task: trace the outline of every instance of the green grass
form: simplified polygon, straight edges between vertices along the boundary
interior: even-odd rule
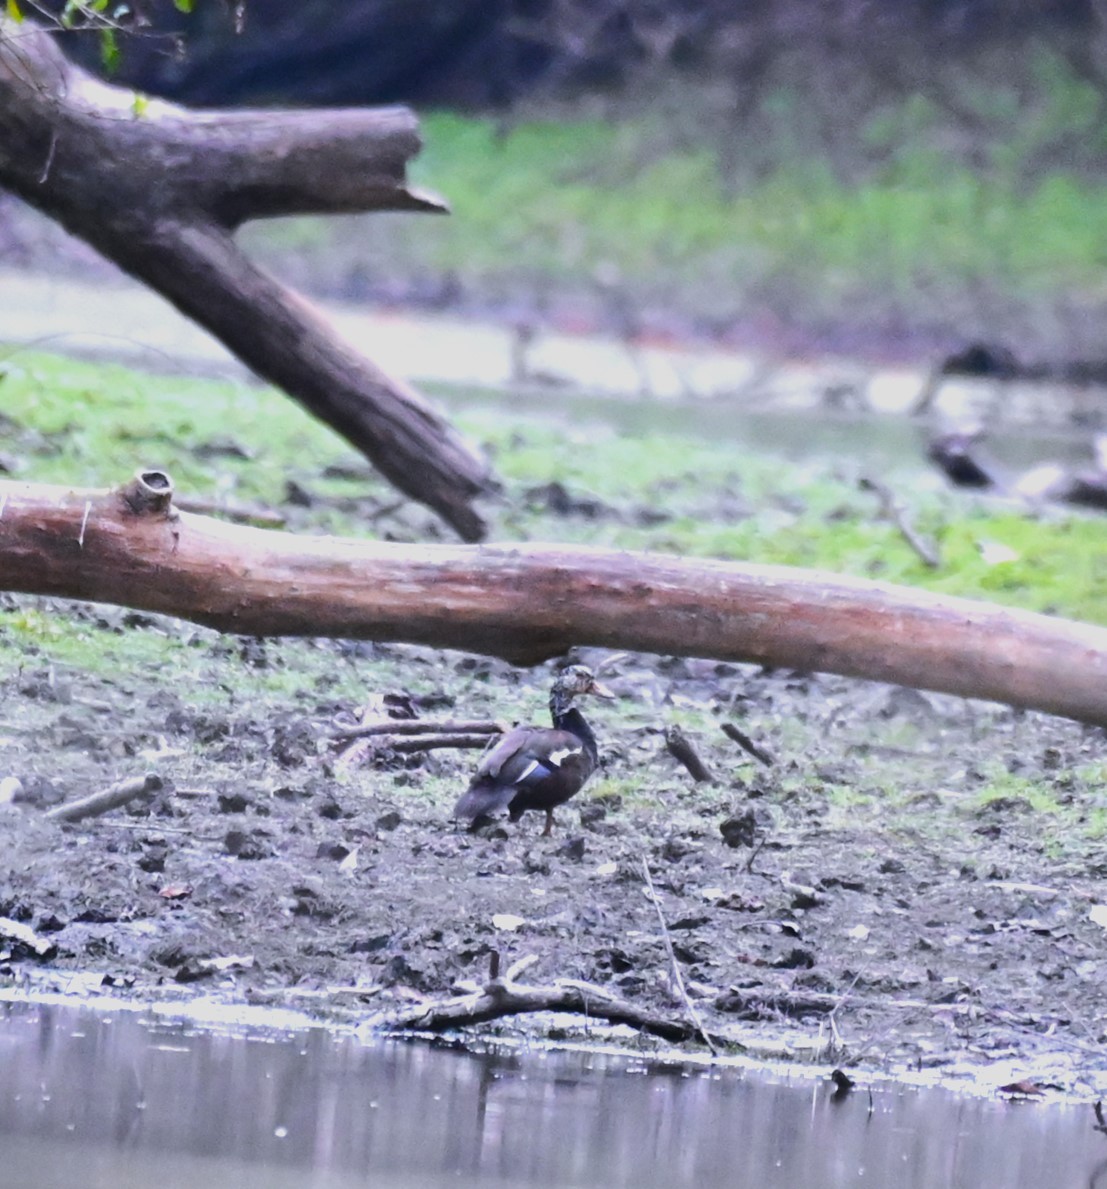
[[[1037,164],[1061,135],[1084,146],[1090,159],[1107,147],[1093,90],[1044,54],[1028,83],[978,85],[970,100],[1001,131],[979,145],[972,161],[937,109],[920,98],[884,105],[860,118],[853,141],[865,167],[846,173],[824,154],[790,135],[786,121],[770,134],[768,169],[726,184],[709,138],[666,135],[665,116],[647,106],[632,118],[597,119],[567,108],[554,119],[521,120],[505,133],[491,120],[440,112],[423,115],[426,148],[414,167],[416,180],[448,197],[454,216],[447,220],[373,216],[327,222],[296,220],[249,233],[267,251],[299,258],[301,269],[321,280],[329,268],[349,277],[458,277],[467,290],[485,296],[540,292],[612,293],[641,306],[659,305],[719,324],[771,314],[786,322],[826,326],[902,320],[964,334],[995,331],[995,321],[1041,342],[1057,330],[1046,321],[1107,305],[1107,185],[1092,173]],[[803,104],[793,98],[783,106],[802,120]]]

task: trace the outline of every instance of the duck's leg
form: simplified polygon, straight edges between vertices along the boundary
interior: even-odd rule
[[[541,837],[547,837],[551,835],[552,829],[554,822],[554,814],[552,809],[546,810],[546,822]]]

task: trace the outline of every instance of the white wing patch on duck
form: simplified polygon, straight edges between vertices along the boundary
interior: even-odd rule
[[[549,762],[556,766],[560,767],[561,764],[568,756],[581,754],[583,749],[579,747],[567,747],[552,751],[548,757]]]
[[[528,776],[540,767],[538,760],[532,760],[527,766],[515,779],[513,783],[519,784],[526,780]]]

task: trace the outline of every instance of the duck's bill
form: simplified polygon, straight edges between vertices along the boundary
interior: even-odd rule
[[[606,699],[615,699],[617,695],[609,687],[598,681],[594,680],[587,691],[591,694]]]

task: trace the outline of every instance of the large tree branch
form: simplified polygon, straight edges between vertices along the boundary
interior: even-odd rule
[[[0,183],[77,234],[214,334],[259,375],[279,386],[362,450],[395,487],[435,509],[467,540],[481,539],[486,528],[472,501],[489,485],[488,466],[411,387],[391,378],[344,343],[308,304],[252,263],[235,245],[231,232],[246,219],[298,213],[379,210],[445,210],[440,200],[407,186],[405,165],[420,147],[416,118],[405,109],[304,112],[194,112],[153,99],[140,110],[130,93],[100,82],[71,65],[42,30],[18,31],[0,20]]]
[[[451,546],[404,545],[330,537],[301,538],[175,512],[168,477],[154,470],[112,493],[0,482],[0,589],[104,602],[173,615],[226,631],[260,635],[307,635],[412,642],[497,655],[518,663],[534,663],[579,645],[703,656],[861,677],[1009,703],[1107,726],[1107,629],[894,585],[790,568],[547,545]]]

